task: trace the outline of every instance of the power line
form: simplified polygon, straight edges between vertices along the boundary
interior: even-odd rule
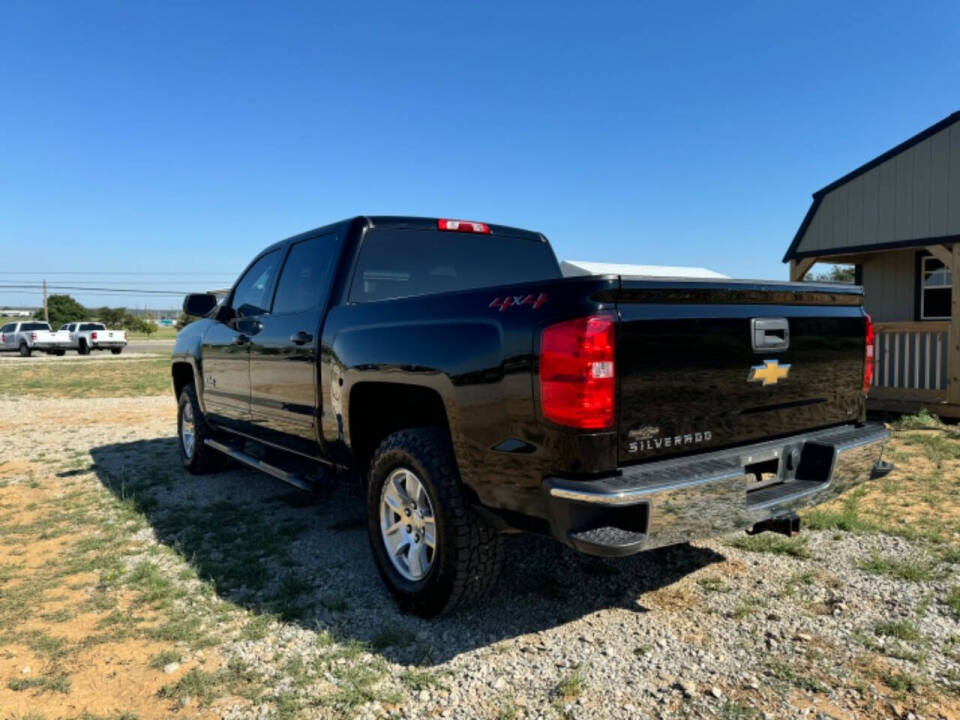
[[[180,276],[194,276],[221,277],[226,276],[212,273],[198,272],[168,272],[146,271],[46,271],[0,271],[0,275],[38,275],[42,276],[55,275],[95,275],[112,276],[116,275],[131,276],[137,275],[142,276],[155,276],[159,275]]]
[[[69,290],[86,293],[109,294],[153,295],[182,296],[198,291],[130,288],[88,287],[66,285],[48,284],[48,290]],[[17,293],[42,291],[43,287],[41,284],[31,285],[20,285],[0,284],[0,291],[6,291],[10,293],[17,292]]]

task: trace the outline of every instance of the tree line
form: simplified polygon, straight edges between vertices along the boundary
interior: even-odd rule
[[[96,321],[104,324],[111,329],[118,329],[150,335],[158,330],[156,324],[132,314],[122,307],[114,308],[104,306],[99,308],[86,308],[70,295],[64,294],[53,294],[48,297],[47,304],[50,325],[55,329],[67,323],[85,321]],[[182,314],[177,327],[185,326],[194,319]],[[44,309],[39,309],[33,317],[38,320],[44,320]]]

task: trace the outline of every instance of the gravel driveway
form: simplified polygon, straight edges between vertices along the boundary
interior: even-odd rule
[[[128,533],[112,551],[123,557],[125,593],[147,593],[136,581],[146,561],[175,589],[156,613],[188,612],[198,620],[196,635],[171,641],[173,661],[153,671],[165,689],[159,691],[157,717],[211,713],[224,718],[272,717],[621,718],[960,717],[960,622],[950,603],[960,565],[955,536],[944,546],[878,532],[812,531],[793,541],[765,534],[744,544],[741,536],[669,548],[619,560],[587,559],[551,541],[529,536],[508,538],[503,575],[488,602],[430,622],[400,615],[387,595],[371,563],[356,487],[345,478],[311,497],[269,477],[239,468],[197,480],[178,469],[171,397],[129,399],[0,401],[0,479],[10,488],[54,494],[68,477],[70,491],[107,497],[101,517],[106,527],[134,503]],[[54,695],[38,695],[32,708],[58,710]],[[128,637],[155,637],[148,617]],[[960,489],[955,469],[944,480]],[[88,523],[84,533],[102,533]]]

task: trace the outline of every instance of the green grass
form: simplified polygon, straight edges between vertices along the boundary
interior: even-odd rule
[[[192,668],[179,679],[176,683],[162,687],[158,692],[159,697],[176,701],[183,705],[188,698],[196,700],[202,705],[207,705],[217,696],[220,684],[216,674],[204,671],[198,668]]]
[[[894,423],[894,429],[899,430],[937,429],[941,429],[945,426],[942,421],[937,415],[930,413],[927,409],[923,409],[918,414],[902,416],[898,421]]]
[[[953,586],[949,592],[945,600],[946,605],[954,615],[957,620],[960,620],[960,586]]]
[[[758,711],[754,708],[748,705],[743,704],[728,699],[724,703],[720,710],[719,717],[723,720],[752,720],[758,716]]]
[[[877,635],[888,637],[892,637],[905,642],[917,642],[923,639],[923,635],[919,630],[915,623],[907,621],[884,621],[876,624],[874,630]]]
[[[820,508],[812,509],[804,513],[803,520],[806,526],[811,529],[828,530],[837,530],[859,534],[864,534],[878,531],[878,526],[861,516],[859,505],[860,498],[865,494],[866,488],[861,487],[844,501],[843,507],[839,511]]]
[[[138,359],[124,359],[116,360],[65,361],[4,363],[0,368],[0,387],[5,392],[22,396],[56,398],[89,398],[171,395],[170,358]]]
[[[377,701],[397,703],[400,699],[397,693],[385,690],[379,685],[386,672],[385,664],[375,662],[362,665],[356,665],[348,664],[344,666],[338,665],[332,672],[337,682],[337,690],[322,699],[322,704],[335,708],[342,711],[352,709],[369,702]]]
[[[889,673],[882,676],[883,682],[896,692],[914,694],[923,688],[921,683],[914,677],[908,673],[901,673],[897,674]]]
[[[412,690],[417,692],[442,686],[441,678],[439,673],[427,670],[422,670],[415,668],[407,668],[401,674],[401,681],[404,685]]]
[[[406,629],[388,626],[381,629],[371,642],[372,648],[379,651],[391,647],[403,647],[410,644],[414,639],[414,633]]]
[[[872,574],[889,576],[912,582],[925,582],[935,580],[942,576],[942,572],[938,570],[935,563],[931,559],[917,557],[904,560],[898,560],[884,557],[874,553],[869,560],[863,561],[857,566],[861,569]]]
[[[172,650],[167,650],[159,653],[151,658],[149,663],[150,667],[159,670],[172,663],[179,662],[182,653]]]
[[[921,434],[917,435],[907,435],[902,438],[902,442],[906,445],[916,447],[923,451],[924,455],[934,463],[937,468],[941,467],[943,461],[960,459],[960,444],[956,440],[941,434]]]
[[[55,692],[63,694],[69,694],[71,685],[69,678],[61,674],[49,676],[18,678],[11,679],[7,684],[8,689],[17,692],[22,692],[32,690],[39,692]]]
[[[576,668],[566,675],[559,681],[554,690],[555,696],[564,700],[569,700],[579,697],[583,692],[585,688],[585,680],[581,668]]]
[[[729,544],[736,548],[752,552],[784,555],[800,559],[804,559],[812,557],[807,547],[807,537],[788,537],[781,535],[767,532],[756,535],[745,535],[732,540]]]
[[[774,678],[805,691],[823,693],[829,690],[824,684],[815,677],[797,672],[796,668],[783,662],[776,661],[769,664],[768,671]]]
[[[175,339],[179,331],[176,327],[169,327],[157,326],[157,329],[152,333],[127,331],[127,337],[128,341],[133,340],[141,340],[145,339],[154,340],[166,340]]]
[[[731,591],[731,588],[723,582],[721,578],[714,576],[697,579],[697,583],[705,592],[722,593],[727,593]]]

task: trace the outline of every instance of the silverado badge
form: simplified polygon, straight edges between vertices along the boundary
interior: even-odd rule
[[[752,367],[748,376],[748,382],[762,382],[763,386],[772,385],[776,384],[782,379],[787,379],[791,366],[790,364],[780,365],[778,361],[774,360],[764,360],[764,364]]]

